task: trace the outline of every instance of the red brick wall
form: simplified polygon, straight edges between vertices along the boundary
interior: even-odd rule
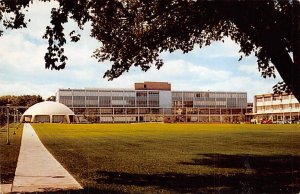
[[[135,83],[135,90],[165,90],[170,91],[171,89],[171,84],[170,84],[166,82],[145,82],[143,83]]]

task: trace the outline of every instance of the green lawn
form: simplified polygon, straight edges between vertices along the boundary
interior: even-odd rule
[[[34,124],[33,126],[44,144],[84,187],[86,193],[100,192],[149,193],[219,193],[260,193],[264,192],[271,193],[298,193],[300,189],[300,125],[245,125],[179,124],[78,124],[73,125],[67,124]]]
[[[16,166],[19,153],[20,143],[21,145],[21,140],[23,125],[19,126],[16,130],[17,124],[15,127],[15,134],[13,134],[14,130],[14,125],[10,125],[10,145],[6,145],[7,135],[7,130],[6,126],[0,128],[0,179],[1,184],[5,184],[12,183],[14,176]]]

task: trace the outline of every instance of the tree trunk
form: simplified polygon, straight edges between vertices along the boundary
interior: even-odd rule
[[[292,15],[293,21],[293,26],[292,33],[293,44],[292,42],[293,50],[293,54],[294,68],[291,69],[292,73],[292,80],[298,80],[298,82],[296,81],[292,83],[293,87],[293,93],[300,103],[300,85],[299,81],[300,77],[300,34],[300,1],[294,1],[293,4],[293,17]],[[293,70],[296,69],[296,71]]]
[[[278,34],[276,30],[268,32],[262,32],[261,37],[265,37],[259,41],[268,52],[272,62],[275,66],[283,80],[291,90],[293,94],[297,99],[300,103],[300,23],[299,25],[300,19],[300,2],[293,2],[293,11],[292,16],[293,20],[292,39],[292,44],[293,60],[282,42],[282,37]]]
[[[293,62],[290,56],[287,51],[283,48],[278,48],[279,46],[276,48],[272,48],[271,59],[272,63],[273,63],[278,71],[284,82],[288,85],[291,90],[293,94],[298,100],[300,103],[300,65]]]

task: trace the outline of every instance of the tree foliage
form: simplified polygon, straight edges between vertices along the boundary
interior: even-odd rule
[[[56,100],[56,96],[51,96],[47,98],[46,101],[54,101],[55,102]]]
[[[10,122],[13,122],[15,118],[14,117],[15,114],[19,115],[20,112],[22,115],[27,108],[25,107],[29,107],[39,102],[40,102],[44,101],[42,97],[39,95],[29,95],[15,96],[8,95],[4,96],[0,96],[0,127],[6,124],[7,115],[7,111],[6,106],[9,104],[10,107],[14,107],[15,106],[19,108],[16,110],[20,111],[17,113],[14,108],[10,108],[9,109],[10,114],[9,117]]]
[[[46,68],[59,70],[65,67],[67,58],[64,54],[64,46],[66,42],[66,33],[70,36],[72,41],[76,42],[81,38],[75,31],[65,33],[63,25],[71,19],[75,21],[82,30],[85,23],[90,22],[92,27],[91,36],[98,40],[102,45],[95,51],[93,56],[100,61],[108,60],[113,62],[111,69],[107,71],[104,76],[111,80],[118,77],[133,66],[137,66],[146,71],[152,66],[159,68],[164,64],[159,54],[166,51],[172,52],[179,49],[188,54],[196,46],[202,47],[210,45],[212,41],[222,41],[225,37],[229,37],[240,45],[241,58],[252,53],[257,57],[258,68],[263,77],[274,77],[275,67],[285,82],[273,87],[275,91],[292,91],[296,97],[300,100],[300,61],[300,24],[300,5],[299,1],[277,1],[273,0],[255,1],[213,1],[171,0],[111,0],[107,1],[101,0],[58,0],[59,8],[52,8],[50,24],[46,29],[44,38],[48,39],[48,49],[45,55]],[[0,2],[0,20],[6,28],[15,28],[26,27],[24,16],[21,9],[30,5],[30,0],[8,0]],[[3,19],[4,13],[12,13],[10,20]]]
[[[29,107],[39,102],[40,102],[44,101],[42,97],[39,95],[30,95],[14,96],[8,95],[6,96],[0,96],[0,106],[6,106],[8,103],[11,106],[22,106]]]

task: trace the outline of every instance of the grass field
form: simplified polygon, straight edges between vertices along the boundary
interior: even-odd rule
[[[15,130],[14,129],[14,125],[10,125],[10,145],[6,145],[7,135],[6,130],[7,132],[7,128],[5,127],[0,128],[0,179],[1,184],[5,184],[12,183],[14,176],[16,166],[19,153],[20,143],[21,145],[21,140],[23,125],[19,126],[17,130],[15,126]],[[15,132],[17,133],[13,134],[14,130]]]
[[[227,193],[298,193],[300,189],[300,125],[236,125],[174,124],[85,124],[81,125],[59,124],[32,124],[42,141],[50,151],[71,173],[85,188],[84,192],[97,193],[101,192],[148,193]]]

